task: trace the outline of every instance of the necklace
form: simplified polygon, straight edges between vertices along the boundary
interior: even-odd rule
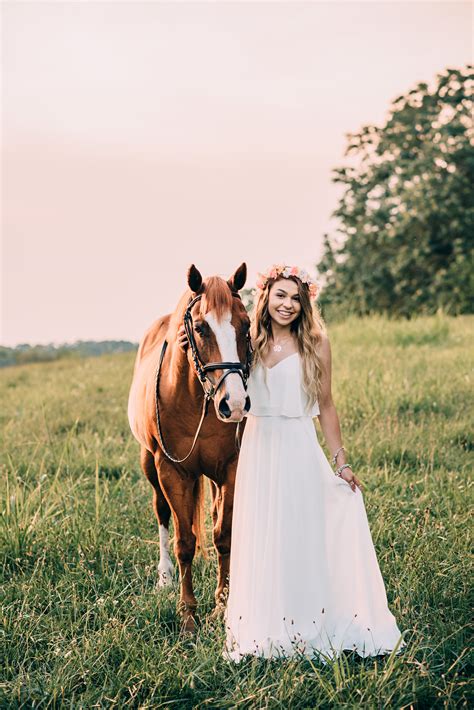
[[[280,352],[282,349],[282,344],[280,343],[275,343],[273,346],[273,351],[278,352]],[[291,340],[292,340],[291,335],[290,337],[283,341],[283,345],[287,342]]]

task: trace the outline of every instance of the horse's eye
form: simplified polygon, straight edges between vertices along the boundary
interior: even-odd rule
[[[195,330],[198,334],[203,335],[204,335],[206,331],[205,327],[203,323],[196,323],[194,327]]]

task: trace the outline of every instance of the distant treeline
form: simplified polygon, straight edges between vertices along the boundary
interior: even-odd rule
[[[383,313],[397,317],[436,313],[440,309],[452,315],[473,313],[474,300],[474,152],[473,97],[474,67],[469,65],[461,69],[449,68],[438,74],[432,89],[424,81],[395,99],[390,107],[388,118],[384,126],[364,126],[358,134],[348,134],[346,154],[351,162],[335,169],[332,181],[344,185],[345,190],[333,215],[341,221],[336,235],[324,235],[324,253],[317,266],[318,278],[322,285],[320,305],[328,311],[358,314]]]
[[[98,356],[104,354],[126,352],[138,349],[138,343],[122,340],[108,340],[106,341],[80,341],[70,344],[66,343],[58,346],[52,344],[42,345],[20,344],[13,348],[0,346],[0,367],[35,362],[45,362],[67,357],[75,357]]]

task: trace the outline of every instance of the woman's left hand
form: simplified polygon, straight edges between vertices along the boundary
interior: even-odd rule
[[[341,473],[340,477],[348,483],[351,487],[354,493],[356,490],[356,485],[360,489],[362,488],[362,484],[358,478],[355,475],[350,468],[345,468]]]
[[[180,348],[181,348],[185,353],[187,349],[189,344],[188,337],[185,330],[184,325],[181,325],[177,333],[177,341]]]

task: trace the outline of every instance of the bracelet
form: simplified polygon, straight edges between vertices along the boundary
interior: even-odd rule
[[[345,450],[344,446],[342,446],[338,448],[334,455],[332,459],[332,464],[335,465],[337,460],[337,457],[339,453],[341,450]]]
[[[352,467],[350,464],[346,463],[342,465],[335,471],[335,475],[340,477],[342,472],[345,468],[351,468],[352,471]]]

